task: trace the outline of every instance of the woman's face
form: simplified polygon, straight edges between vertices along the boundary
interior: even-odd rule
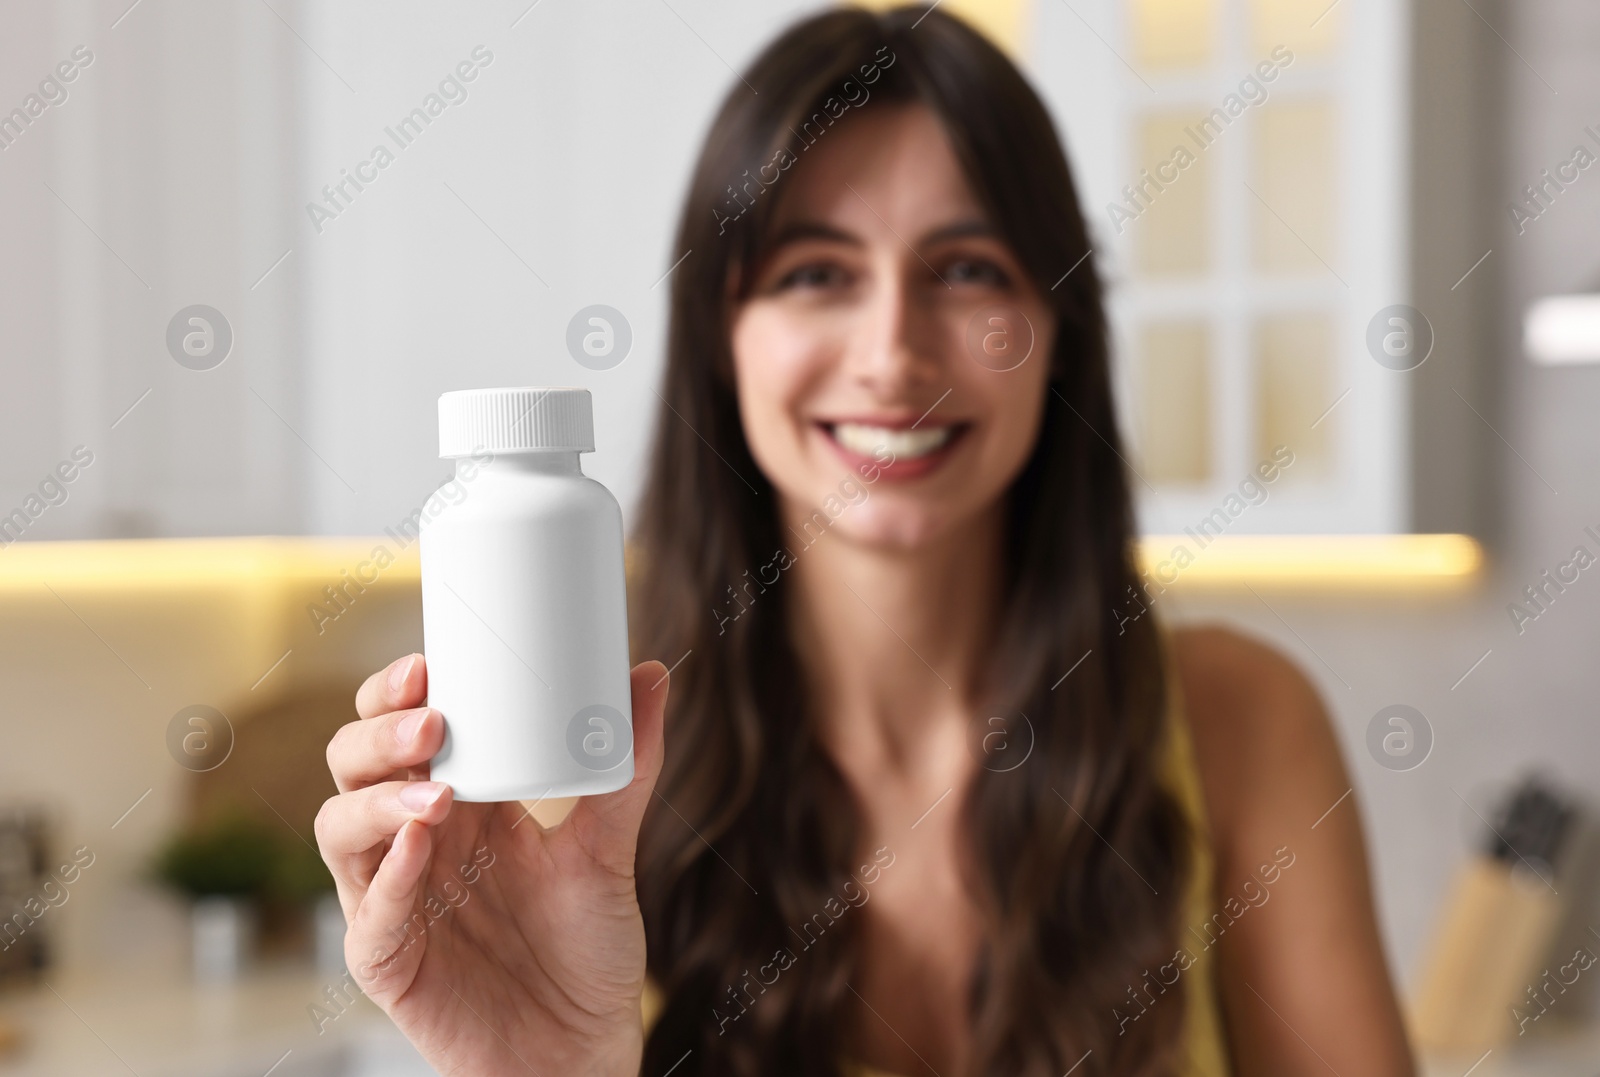
[[[1053,313],[980,208],[937,118],[925,105],[872,104],[817,139],[762,197],[782,196],[772,230],[777,242],[755,272],[748,298],[732,312],[731,338],[743,430],[755,459],[784,500],[784,523],[815,535],[826,529],[863,544],[911,549],[994,507],[1030,455],[1038,433],[1055,329]]]

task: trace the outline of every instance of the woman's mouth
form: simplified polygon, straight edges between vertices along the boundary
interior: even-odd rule
[[[965,422],[919,425],[912,427],[887,426],[857,421],[817,422],[837,453],[870,480],[875,469],[878,476],[891,479],[908,479],[925,475],[944,463],[973,424]]]

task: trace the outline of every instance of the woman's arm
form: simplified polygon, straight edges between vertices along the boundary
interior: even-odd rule
[[[1280,653],[1228,630],[1211,628],[1175,632],[1176,654],[1214,839],[1216,911],[1231,899],[1245,907],[1216,943],[1224,1015],[1238,1077],[1328,1076],[1413,1077],[1416,1073],[1377,927],[1362,829],[1352,786],[1325,708],[1307,678]]]

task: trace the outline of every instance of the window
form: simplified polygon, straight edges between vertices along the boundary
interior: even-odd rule
[[[1261,501],[1240,514],[1231,528],[1243,532],[1394,532],[1409,529],[1408,383],[1375,363],[1366,351],[1366,324],[1373,312],[1406,299],[1403,13],[1359,0],[1128,0],[1097,4],[1074,0],[1044,47],[1053,67],[1073,52],[1090,61],[1040,75],[1048,91],[1054,88],[1108,287],[1125,429],[1145,533],[1178,533],[1216,508],[1266,461],[1288,457]]]

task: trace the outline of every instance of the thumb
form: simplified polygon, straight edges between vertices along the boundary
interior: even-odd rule
[[[631,670],[632,732],[634,775],[629,785],[610,793],[581,797],[567,818],[577,838],[598,863],[619,871],[632,871],[639,829],[662,766],[664,715],[670,682],[667,666],[652,659],[636,666]]]

